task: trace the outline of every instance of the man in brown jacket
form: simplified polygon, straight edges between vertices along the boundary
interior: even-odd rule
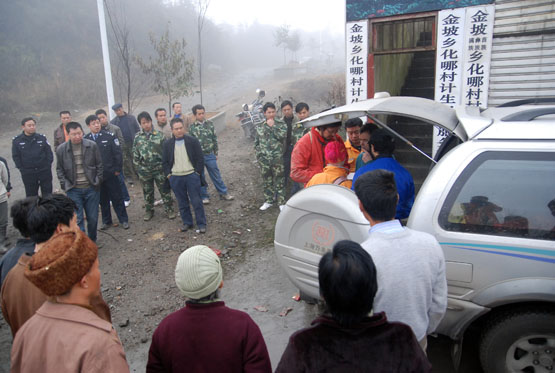
[[[24,271],[33,257],[25,254],[19,258],[18,262],[9,272],[2,284],[1,295],[1,307],[4,318],[10,327],[13,336],[24,323],[33,316],[35,312],[48,298],[44,293],[24,277]],[[35,243],[35,253],[40,252],[48,240],[55,234],[79,229],[76,222],[75,205],[71,199],[61,194],[54,194],[43,198],[38,196],[35,204],[29,208],[27,224],[30,237]],[[93,312],[106,321],[111,322],[111,317],[109,307],[100,295],[93,299]]]
[[[11,372],[130,372],[122,345],[112,324],[100,318],[91,311],[93,299],[100,297],[100,275],[97,246],[81,230],[56,234],[33,257],[25,271],[25,277],[44,293],[52,298],[44,303],[30,319],[23,326],[15,337],[11,353]]]

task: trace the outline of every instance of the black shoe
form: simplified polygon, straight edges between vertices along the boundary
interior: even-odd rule
[[[106,230],[113,224],[102,224],[102,227],[101,225],[100,230]]]
[[[180,232],[184,232],[188,231],[188,230],[193,228],[193,225],[184,225],[180,228]]]

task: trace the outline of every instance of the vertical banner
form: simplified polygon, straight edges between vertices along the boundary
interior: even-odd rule
[[[368,40],[369,36],[368,31],[368,20],[361,20],[363,21],[351,22],[346,23],[346,60],[347,64],[346,75],[346,102],[347,104],[367,99],[368,69]]]
[[[435,82],[435,100],[453,107],[461,104],[463,67],[463,60],[465,51],[464,46],[465,22],[466,17],[464,8],[441,10],[438,15],[437,38],[436,73]],[[435,125],[434,129],[432,155],[434,158],[441,144],[448,134],[445,130]]]
[[[460,105],[487,107],[487,100],[488,92],[495,5],[488,5],[475,7],[441,10],[438,15],[436,67],[435,94],[435,100],[451,106]],[[442,142],[448,134],[439,127],[434,127],[433,152],[434,157]]]
[[[463,100],[464,105],[486,108],[488,97],[492,43],[493,33],[495,5],[488,5],[486,6],[472,7],[466,9],[466,17],[465,40],[466,50],[464,63],[463,90],[464,99]]]

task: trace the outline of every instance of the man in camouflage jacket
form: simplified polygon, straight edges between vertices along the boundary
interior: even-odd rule
[[[256,157],[261,169],[261,175],[263,180],[265,203],[259,208],[263,211],[271,207],[274,201],[274,195],[277,195],[277,202],[281,209],[285,202],[285,182],[283,158],[285,142],[287,134],[287,125],[283,121],[274,118],[276,111],[274,103],[267,102],[264,106],[263,110],[266,120],[256,127],[255,146]]]
[[[147,221],[153,217],[154,211],[154,183],[156,183],[164,204],[165,210],[169,219],[174,219],[176,216],[173,210],[171,194],[164,186],[166,179],[163,172],[162,159],[164,136],[161,132],[154,130],[152,126],[152,120],[150,116],[147,112],[141,112],[138,117],[142,130],[135,135],[133,146],[133,162],[136,169],[143,188],[144,199],[145,203],[145,213],[144,220]]]
[[[221,199],[228,200],[234,199],[229,194],[226,186],[222,179],[220,171],[217,164],[218,147],[217,138],[213,124],[210,120],[205,120],[205,108],[201,105],[196,105],[192,107],[192,112],[195,117],[195,122],[189,126],[189,134],[198,139],[201,145],[204,156],[204,164],[213,183],[219,194]],[[203,204],[209,203],[209,196],[206,186],[201,186],[201,196]],[[204,178],[204,168],[202,174]]]

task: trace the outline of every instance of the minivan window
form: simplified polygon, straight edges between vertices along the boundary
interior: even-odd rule
[[[472,161],[455,182],[442,207],[439,218],[439,223],[442,228],[449,231],[508,236],[548,240],[555,240],[555,154],[542,152],[499,152],[489,151],[481,154]]]

